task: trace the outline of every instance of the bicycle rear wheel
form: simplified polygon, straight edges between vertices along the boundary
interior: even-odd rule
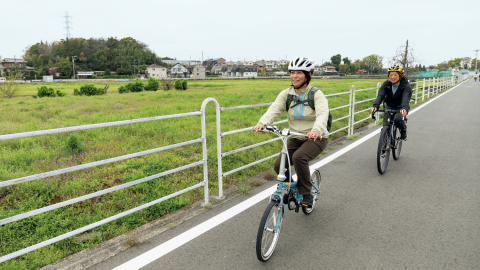
[[[390,151],[389,152],[390,134],[389,130],[390,131],[388,127],[383,127],[385,128],[382,128],[379,140],[377,152],[377,167],[378,171],[380,174],[384,174],[386,170],[388,164]]]
[[[309,215],[313,210],[315,206],[320,190],[321,179],[321,175],[319,171],[317,170],[316,170],[312,173],[311,177],[312,185],[311,192],[312,196],[313,194],[317,193],[317,189],[316,191],[315,187],[318,189],[318,194],[314,196],[313,204],[312,207],[307,207],[302,205],[302,210],[304,214]]]
[[[394,129],[392,141],[393,146],[392,149],[392,155],[394,159],[394,160],[398,160],[401,152],[402,144],[402,140],[400,140],[400,129],[396,127],[394,127]]]
[[[267,261],[272,255],[277,243],[278,242],[282,224],[284,214],[282,202],[276,201],[271,201],[266,208],[261,220],[257,234],[256,249],[257,258],[263,262]]]

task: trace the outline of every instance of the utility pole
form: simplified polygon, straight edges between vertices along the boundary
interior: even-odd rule
[[[75,58],[78,56],[72,56],[72,60],[73,72],[73,77],[75,80],[75,75],[74,64]]]
[[[478,51],[480,50],[476,49],[478,50],[474,50],[476,51],[475,66],[475,71],[477,74],[477,69],[478,55]]]
[[[137,60],[133,60],[134,64],[133,70],[134,72],[134,78],[135,76],[135,61]]]

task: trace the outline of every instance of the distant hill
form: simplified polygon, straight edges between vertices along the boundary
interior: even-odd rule
[[[42,75],[48,73],[48,68],[53,67],[60,67],[59,71],[65,76],[72,76],[72,56],[77,56],[75,60],[75,70],[90,71],[116,71],[119,75],[124,74],[128,75],[133,73],[135,67],[135,73],[142,72],[147,66],[155,63],[161,65],[165,65],[159,57],[149,49],[147,45],[130,37],[119,39],[111,37],[107,39],[99,38],[92,38],[88,39],[80,38],[75,38],[47,43],[42,41],[31,46],[26,49],[24,56],[28,66],[34,67],[37,74]]]

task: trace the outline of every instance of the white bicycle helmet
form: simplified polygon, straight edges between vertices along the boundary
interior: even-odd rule
[[[289,65],[288,68],[289,71],[296,70],[311,72],[313,71],[315,62],[312,60],[306,57],[300,56],[301,57],[297,57],[292,60]]]

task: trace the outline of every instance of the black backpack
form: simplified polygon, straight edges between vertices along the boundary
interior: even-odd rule
[[[305,100],[300,100],[296,99],[294,95],[289,95],[287,96],[286,105],[286,110],[288,113],[289,108],[293,108],[296,106],[305,102]],[[315,94],[319,89],[315,87],[311,87],[313,88],[309,91],[307,100],[306,100],[308,104],[312,110],[315,110],[314,98]],[[329,110],[329,114],[327,124],[327,131],[330,131],[332,123],[333,118]],[[289,106],[293,100],[294,102],[295,100],[295,104],[291,106]]]

